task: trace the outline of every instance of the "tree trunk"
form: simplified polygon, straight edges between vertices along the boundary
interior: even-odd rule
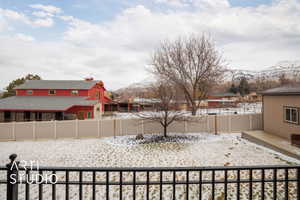
[[[167,137],[167,126],[164,126],[164,137]]]
[[[193,104],[191,108],[192,110],[192,115],[195,116],[197,111],[197,107],[194,105]]]

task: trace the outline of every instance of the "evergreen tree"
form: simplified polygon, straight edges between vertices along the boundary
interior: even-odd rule
[[[247,79],[244,77],[242,77],[240,81],[238,89],[241,95],[241,96],[245,96],[245,95],[249,94],[250,90],[250,89]]]
[[[238,89],[233,82],[230,88],[229,87],[229,92],[234,93],[234,94],[238,93]]]
[[[16,94],[15,90],[14,89],[15,87],[20,85],[24,83],[25,83],[26,80],[41,80],[41,77],[38,75],[29,74],[24,77],[19,78],[14,80],[10,82],[8,86],[5,88],[6,90],[3,94],[2,98],[10,97],[11,96],[15,96]]]

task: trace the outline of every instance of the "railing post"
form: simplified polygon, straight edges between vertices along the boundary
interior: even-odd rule
[[[17,184],[18,178],[18,167],[19,163],[18,161],[16,162],[15,160],[17,156],[16,154],[13,154],[9,156],[9,158],[11,161],[6,166],[8,170],[7,171],[7,200],[18,200],[18,182]]]

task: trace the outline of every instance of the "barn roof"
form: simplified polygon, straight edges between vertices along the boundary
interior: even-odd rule
[[[269,96],[274,95],[272,96],[281,95],[279,96],[286,95],[300,95],[300,85],[289,85],[287,86],[279,87],[266,90],[266,91],[261,92],[262,95],[271,95]]]
[[[27,80],[25,83],[19,86],[15,87],[15,89],[88,89],[92,88],[95,84],[99,82],[100,81],[94,80],[87,81],[85,80]]]
[[[87,97],[60,97],[54,96],[56,97],[36,96],[15,96],[6,98],[0,100],[0,110],[34,110],[51,111],[55,110],[56,111],[64,111],[68,109],[73,106],[92,106],[97,103],[97,100],[88,100],[84,99]]]

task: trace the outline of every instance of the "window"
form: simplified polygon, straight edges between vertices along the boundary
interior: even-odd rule
[[[96,93],[96,97],[98,100],[100,96],[100,92],[98,90]]]
[[[298,123],[298,108],[292,107],[284,107],[284,116],[285,114],[284,119],[285,121],[291,123]]]
[[[49,95],[55,95],[56,94],[56,90],[49,90],[48,94],[49,92]]]
[[[78,90],[72,90],[71,93],[73,95],[78,95],[79,91],[78,93]]]
[[[33,94],[33,90],[26,90],[27,95],[32,95]]]

